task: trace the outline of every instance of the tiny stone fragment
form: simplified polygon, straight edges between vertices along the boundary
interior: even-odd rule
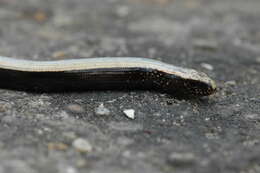
[[[59,59],[57,58],[62,58],[66,56],[65,52],[61,51],[56,51],[58,52],[54,52],[52,55],[52,57],[56,58]]]
[[[68,149],[68,145],[67,145],[63,143],[54,143],[50,142],[52,143],[48,143],[48,150],[64,150]]]
[[[75,133],[76,132],[70,131],[68,132],[63,132],[62,135],[64,138],[71,140],[75,139],[77,136]]]
[[[172,165],[173,166],[180,167],[194,164],[195,160],[195,157],[193,153],[177,153],[173,152],[175,153],[171,153],[168,158],[168,163]]]
[[[134,141],[132,139],[125,137],[120,137],[117,139],[117,143],[120,145],[126,146],[132,144]]]
[[[127,109],[123,111],[128,118],[133,119],[135,118],[135,110],[133,109]]]
[[[4,103],[0,102],[0,113],[3,112],[11,111],[9,110],[12,108],[12,104],[8,103]]]
[[[209,133],[205,133],[206,138],[211,139],[219,139],[219,135],[215,132],[207,132]]]
[[[116,10],[116,12],[119,17],[126,17],[129,13],[129,8],[126,6],[119,6]]]
[[[69,104],[67,107],[68,110],[74,113],[84,113],[85,112],[84,108],[77,104]]]
[[[206,69],[212,71],[214,68],[212,65],[205,63],[201,63],[201,66]]]
[[[95,114],[98,115],[109,115],[110,114],[110,110],[106,108],[103,104],[103,103],[99,105],[100,106],[95,109]]]
[[[80,168],[82,168],[86,166],[87,164],[86,160],[82,159],[76,161],[76,166]]]
[[[68,119],[69,117],[68,113],[65,111],[62,111],[58,112],[59,113],[53,115],[54,118],[60,120]]]
[[[236,81],[232,81],[234,80],[225,82],[225,85],[231,86],[235,86],[236,85]]]
[[[39,22],[45,22],[43,21],[47,20],[47,14],[42,11],[38,11],[34,14],[33,18]]]
[[[79,139],[74,140],[72,144],[75,149],[80,152],[88,152],[92,151],[92,146],[87,140],[82,138],[77,138]]]

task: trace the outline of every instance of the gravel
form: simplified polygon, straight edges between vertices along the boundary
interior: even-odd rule
[[[259,24],[260,0],[183,0],[179,1],[173,0],[72,0],[0,0],[0,55],[33,60],[52,60],[87,57],[122,56],[149,57],[179,66],[193,68],[207,74],[217,82],[218,92],[214,95],[209,97],[188,99],[178,98],[162,93],[147,91],[89,91],[78,93],[32,93],[0,89],[0,173],[39,173],[64,173],[82,173],[86,172],[97,173],[105,172],[118,173],[147,173],[260,173],[260,124],[259,120],[260,104],[260,58],[260,28]],[[136,115],[134,119],[127,118],[122,111],[129,108],[134,109]]]

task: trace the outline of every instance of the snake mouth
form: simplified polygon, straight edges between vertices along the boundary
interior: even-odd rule
[[[191,95],[198,96],[208,96],[213,94],[217,91],[217,87],[214,81],[212,80],[208,83],[201,81],[189,81],[189,83],[190,84],[186,85],[186,89],[190,92]]]
[[[167,84],[170,84],[165,87],[165,88],[167,91],[173,95],[178,95],[187,97],[188,96],[195,97],[199,97],[208,96],[214,94],[217,90],[217,88],[215,82],[210,80],[207,81],[197,80],[186,79],[178,77],[173,78],[169,81],[166,81]]]

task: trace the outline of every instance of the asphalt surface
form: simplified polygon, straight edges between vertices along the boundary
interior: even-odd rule
[[[112,0],[0,0],[0,55],[37,60],[52,60],[83,57],[116,56],[128,56],[149,57],[180,66],[192,68],[206,73],[217,82],[218,92],[212,96],[203,98],[183,100],[174,98],[168,94],[146,91],[90,91],[82,93],[37,94],[0,89],[0,173],[27,173],[44,172],[79,173],[83,172],[98,173],[140,173],[171,173],[260,173],[260,167],[260,19],[260,0],[254,0]],[[129,117],[123,112],[129,108],[135,111],[134,118]]]

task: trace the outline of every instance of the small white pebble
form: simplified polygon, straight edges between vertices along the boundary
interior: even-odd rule
[[[227,85],[230,86],[235,86],[236,85],[236,81],[228,81],[224,83]]]
[[[84,113],[85,111],[83,107],[77,104],[69,104],[67,107],[68,110],[74,113]]]
[[[125,146],[129,145],[133,143],[133,140],[129,138],[125,137],[120,137],[117,139],[117,143],[120,145]]]
[[[75,169],[77,168],[71,167],[66,167],[68,168],[64,171],[67,173],[77,173],[79,172]]]
[[[85,139],[81,138],[78,138],[74,140],[72,144],[75,149],[80,152],[88,152],[92,151],[92,147],[90,143]]]
[[[123,152],[122,155],[123,157],[127,158],[131,158],[131,152],[128,150],[127,150]]]
[[[77,138],[77,134],[76,136],[75,132],[71,131],[66,131],[68,132],[63,132],[62,135],[64,137],[67,139],[71,139],[70,140]]]
[[[40,129],[38,130],[37,131],[38,135],[42,135],[44,132]]]
[[[95,110],[95,114],[98,115],[109,115],[110,114],[110,110],[106,108],[103,104],[102,102],[99,106],[99,108],[98,106]]]
[[[46,132],[52,132],[52,129],[48,127],[43,127],[43,130]]]
[[[128,118],[133,119],[135,118],[135,110],[133,109],[127,109],[123,111]]]
[[[206,116],[205,121],[210,121],[210,119],[211,118],[207,117]]]
[[[129,8],[126,6],[119,6],[118,8],[117,6],[116,12],[119,17],[126,17],[129,13]]]
[[[201,63],[201,66],[206,69],[212,71],[214,68],[212,65],[205,63]]]
[[[68,119],[69,117],[68,113],[65,111],[61,111],[52,116],[58,119]]]

